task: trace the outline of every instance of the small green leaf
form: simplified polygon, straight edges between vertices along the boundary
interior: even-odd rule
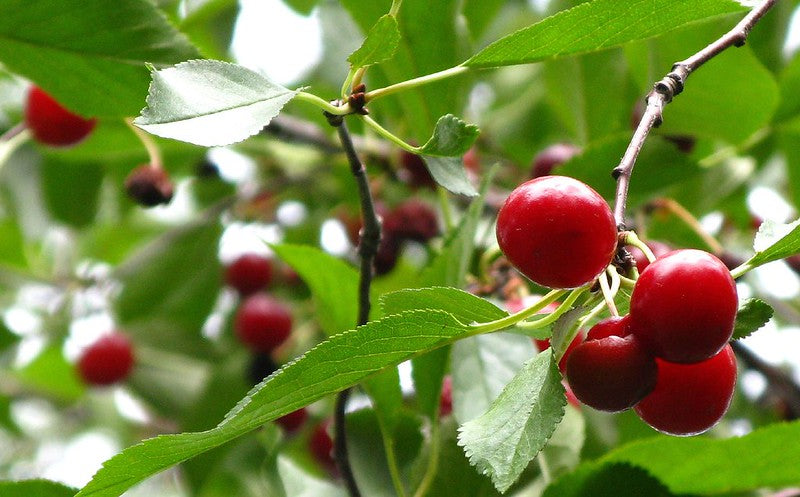
[[[59,483],[47,480],[38,479],[36,480],[6,481],[0,481],[0,494],[4,497],[71,497],[76,493],[76,489],[71,488]]]
[[[431,137],[420,149],[421,154],[435,156],[443,156],[450,157],[463,155],[470,148],[477,138],[479,134],[479,130],[477,126],[467,123],[451,114],[442,117],[438,120],[433,133]]]
[[[81,497],[116,497],[135,484],[162,470],[226,443],[255,429],[267,422],[336,392],[361,382],[367,377],[388,367],[394,366],[421,353],[444,346],[468,334],[470,330],[445,312],[426,310],[393,315],[332,337],[285,366],[256,387],[230,411],[217,427],[207,431],[160,436],[130,447],[106,462],[89,483],[77,495]]]
[[[796,254],[800,252],[800,219],[788,224],[782,224],[767,220],[761,224],[754,240],[754,247],[755,253],[753,257],[747,261],[748,265],[755,267]]]
[[[741,5],[728,0],[698,0],[692,2],[691,8],[687,8],[685,0],[644,0],[636,2],[621,2],[617,0],[594,0],[556,14],[494,42],[463,64],[472,67],[494,67],[535,62],[548,58],[595,51],[621,45],[631,41],[650,38],[673,30],[683,25],[711,17],[741,11]]]
[[[180,32],[175,29],[151,0],[3,0],[0,4],[0,61],[9,69],[33,81],[69,109],[87,116],[121,117],[134,115],[139,111],[148,80],[145,62],[161,66],[173,64],[198,56],[197,51]]]
[[[453,193],[469,196],[476,196],[477,192],[467,176],[461,157],[449,157],[431,156],[423,155],[422,158],[424,159],[429,171],[437,183]]]
[[[476,418],[486,412],[505,387],[514,377],[528,360],[537,353],[530,338],[503,332],[474,336],[453,344],[451,355],[451,362],[453,413],[461,424]]]
[[[359,273],[356,269],[344,261],[311,246],[283,244],[272,247],[277,256],[293,268],[309,288],[316,304],[316,317],[326,334],[333,335],[352,328],[357,322],[358,290]]]
[[[505,492],[519,477],[531,461],[542,449],[552,435],[564,414],[565,398],[560,374],[552,358],[552,352],[548,349],[525,364],[522,369],[506,387],[487,412],[478,418],[461,426],[459,430],[459,441],[471,463],[478,471],[491,477],[493,483],[500,492]]]
[[[431,287],[416,289],[407,289],[394,292],[381,296],[380,303],[385,314],[395,314],[411,310],[434,309],[447,312],[465,324],[490,322],[509,315],[489,301],[459,289],[451,287]]]
[[[800,486],[800,444],[786,442],[800,438],[800,422],[774,424],[754,431],[744,436],[725,439],[715,439],[702,436],[686,438],[674,437],[657,437],[625,445],[611,452],[603,458],[603,462],[622,462],[640,467],[661,481],[674,493],[706,495],[717,494],[737,494],[764,488],[780,488]]]
[[[382,62],[391,58],[397,49],[401,36],[395,17],[387,14],[381,17],[370,30],[361,46],[347,58],[353,68],[357,68],[364,67]]]
[[[770,305],[759,299],[751,298],[742,303],[738,310],[732,339],[736,340],[747,337],[767,323],[772,318],[774,311]]]
[[[210,60],[191,60],[169,68],[152,72],[152,81],[147,99],[147,106],[133,123],[154,135],[176,139],[204,146],[226,145],[240,141],[258,132],[276,116],[285,104],[295,96],[295,92],[274,83],[256,72],[235,64]]]

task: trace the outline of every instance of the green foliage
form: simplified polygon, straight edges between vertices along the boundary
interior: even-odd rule
[[[747,261],[747,264],[754,267],[787,257],[800,252],[800,220],[787,224],[780,224],[768,220],[761,224],[755,238],[753,246],[755,253],[752,258]]]
[[[55,482],[44,480],[23,480],[19,481],[4,481],[0,482],[0,492],[5,497],[71,497],[75,494],[76,490]]]
[[[197,52],[152,3],[146,0],[125,0],[111,3],[101,0],[37,0],[33,1],[9,0],[0,5],[0,60],[9,69],[32,80],[66,106],[83,115],[117,117],[135,115],[141,108],[142,97],[147,87],[148,78],[144,63],[162,66],[174,64],[197,56]]]
[[[732,339],[739,339],[747,337],[767,323],[772,318],[774,311],[770,305],[759,299],[750,298],[742,303],[737,313],[733,335]]]
[[[352,68],[357,68],[364,67],[382,62],[392,57],[397,49],[401,37],[395,17],[387,14],[381,17],[370,30],[363,44],[346,59],[350,62]]]
[[[159,136],[176,139],[205,146],[224,145],[240,141],[256,133],[278,114],[283,106],[295,96],[294,92],[270,81],[256,72],[234,64],[208,60],[191,60],[163,70],[152,69],[152,81],[147,99],[147,106],[133,123],[143,129]]]
[[[560,13],[496,41],[469,59],[465,64],[474,67],[494,67],[535,62],[552,57],[569,55],[599,50],[620,45],[631,41],[650,38],[670,31],[684,24],[711,17],[741,10],[741,6],[727,0],[708,0],[693,2],[691,10],[681,0],[659,1],[649,1],[644,4],[623,3],[612,0],[594,0]]]
[[[470,461],[479,471],[491,477],[493,483],[500,492],[505,492],[519,477],[528,465],[544,447],[564,415],[564,400],[560,374],[552,358],[552,353],[549,349],[525,364],[522,369],[506,387],[485,414],[462,425],[459,430],[459,444],[463,446]]]

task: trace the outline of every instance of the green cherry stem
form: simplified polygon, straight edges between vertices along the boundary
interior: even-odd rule
[[[731,271],[731,275],[734,280],[739,278],[748,272],[756,267],[750,264],[748,260],[746,262],[738,266]]]
[[[572,308],[576,300],[586,291],[587,287],[582,287],[582,288],[572,292],[570,294],[553,312],[542,318],[532,321],[523,321],[517,323],[517,327],[527,330],[539,329],[543,327],[548,326],[558,320],[564,313]]]
[[[631,231],[626,231],[623,238],[623,243],[626,245],[631,245],[640,249],[644,253],[647,258],[649,262],[653,262],[656,258],[654,254],[650,248],[642,241],[638,237],[635,232]]]
[[[415,147],[407,143],[383,127],[369,116],[361,116],[365,123],[375,130],[378,134],[401,148],[411,153],[419,154],[421,149],[419,147]]]
[[[620,283],[619,277],[615,279],[611,276],[611,272],[616,273],[615,268],[608,272],[608,268],[604,273],[600,275],[598,279],[604,300],[612,316],[619,317],[619,312],[615,304],[614,299],[619,289]],[[612,283],[609,285],[609,277],[612,277]]]
[[[313,94],[302,91],[299,91],[295,93],[294,99],[310,103],[318,107],[329,114],[337,116],[342,116],[350,114],[352,110],[347,102],[344,103],[340,106],[336,106]]]
[[[519,312],[491,322],[472,325],[470,335],[475,335],[497,331],[510,327],[525,319],[537,314],[549,304],[565,295],[570,290],[552,290],[544,296],[535,304]],[[586,291],[584,287],[571,291],[575,293]]]
[[[414,88],[427,84],[465,73],[471,68],[460,65],[445,70],[408,80],[385,87],[370,91],[365,94],[365,100],[368,102],[384,96]]]

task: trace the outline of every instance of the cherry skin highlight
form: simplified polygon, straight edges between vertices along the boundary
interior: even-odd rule
[[[632,407],[652,391],[656,383],[657,367],[653,357],[634,335],[628,334],[625,330],[627,318],[613,318],[611,323],[597,323],[602,328],[593,334],[591,329],[586,341],[577,346],[571,353],[567,362],[566,378],[574,394],[582,403],[599,410],[611,412],[618,412]],[[614,328],[620,333],[615,335]]]
[[[674,251],[656,260],[644,270],[635,284],[631,299],[631,330],[651,351],[655,356],[671,362],[692,363],[710,358],[722,349],[731,338],[738,305],[736,286],[727,267],[717,257],[699,250],[688,249]]]
[[[262,255],[253,253],[249,253],[240,256],[229,265],[227,267],[225,271],[225,282],[243,296],[251,295],[257,291],[262,289],[268,285],[272,277],[272,264],[270,260]]]
[[[128,377],[134,365],[133,345],[126,335],[115,332],[102,337],[86,349],[80,357],[77,364],[77,368],[80,376],[87,385],[104,386],[119,382]]]
[[[634,408],[639,417],[653,428],[667,434],[681,436],[695,435],[706,431],[715,425],[728,410],[734,391],[736,379],[736,360],[731,345],[726,345],[719,353],[707,360],[692,364],[679,364],[657,359],[658,371],[655,389]]]
[[[573,288],[581,286],[595,279],[611,262],[617,246],[617,230],[611,210],[603,198],[587,185],[575,179],[562,176],[543,176],[524,183],[511,192],[498,214],[496,234],[499,246],[510,262],[523,274],[536,283],[551,288]]]
[[[240,341],[256,352],[269,352],[279,346],[289,337],[292,327],[292,319],[291,314],[285,305],[264,293],[257,293],[250,296],[242,303],[235,316],[234,329]]]
[[[96,124],[96,119],[86,119],[69,111],[49,95],[39,88],[34,86],[29,91],[25,107],[25,121],[27,128],[31,130],[34,137],[40,143],[53,146],[68,146],[76,144],[88,136]]]

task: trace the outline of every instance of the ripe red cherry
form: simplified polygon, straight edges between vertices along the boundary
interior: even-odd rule
[[[409,199],[398,205],[386,214],[383,220],[384,233],[401,240],[411,240],[424,243],[440,234],[439,225],[435,211],[427,204],[416,199]]]
[[[307,410],[304,408],[300,408],[276,419],[275,423],[282,427],[287,433],[295,433],[303,426],[308,416]]]
[[[731,338],[738,305],[736,286],[727,267],[717,257],[699,250],[687,249],[672,252],[656,260],[645,269],[635,284],[631,299],[631,331],[658,357],[672,362],[691,363],[705,360],[719,352]]]
[[[496,233],[500,248],[512,264],[522,273],[536,283],[553,288],[575,288],[592,281],[609,265],[615,253],[617,241],[617,229],[609,206],[599,194],[582,182],[572,178],[561,176],[545,176],[525,182],[513,190],[499,212]]]
[[[638,248],[634,246],[626,246],[626,248],[633,258],[638,271],[641,274],[650,263],[650,262],[642,251]],[[672,251],[672,248],[668,245],[662,242],[656,241],[649,241],[645,243],[652,251],[656,258],[663,256]]]
[[[575,396],[583,403],[599,410],[611,412],[618,412],[632,407],[652,391],[656,383],[657,370],[654,358],[635,336],[626,331],[628,318],[614,318],[598,323],[600,329],[594,332],[594,327],[587,336],[587,340],[576,347],[571,353],[567,362],[566,378]]]
[[[128,376],[134,365],[134,357],[132,343],[125,335],[118,332],[114,332],[100,338],[90,346],[84,350],[77,363],[78,371],[84,382],[90,385],[105,386],[123,380]]]
[[[86,119],[67,110],[54,99],[38,87],[33,86],[29,91],[25,108],[25,122],[28,129],[30,129],[35,139],[41,143],[53,146],[67,146],[76,144],[85,138],[93,129],[96,124],[96,119]]]
[[[291,333],[292,325],[292,318],[290,312],[282,303],[263,293],[256,293],[246,298],[236,313],[234,327],[240,341],[256,352],[269,352],[283,343]]]
[[[554,168],[568,161],[581,152],[580,148],[567,143],[557,143],[546,148],[539,152],[534,158],[530,175],[534,178],[550,175]]]
[[[309,439],[309,450],[314,459],[321,465],[330,471],[335,472],[336,468],[335,461],[332,453],[334,444],[332,439],[328,432],[328,427],[330,424],[330,420],[326,420],[315,426]]]
[[[433,188],[436,186],[436,182],[429,171],[422,157],[416,154],[403,150],[400,156],[400,164],[401,168],[398,172],[398,177],[413,188],[423,188],[421,187]]]
[[[272,264],[270,260],[262,255],[253,253],[249,253],[240,256],[229,265],[227,267],[225,271],[225,282],[230,286],[237,290],[240,295],[245,296],[250,295],[257,291],[262,289],[267,286],[271,279],[272,275]]]
[[[707,360],[692,364],[679,364],[657,359],[658,371],[655,389],[636,406],[635,410],[641,419],[657,430],[670,435],[687,436],[701,433],[709,429],[719,421],[727,411],[733,395],[736,379],[736,361],[731,345],[726,345],[719,353]]]

